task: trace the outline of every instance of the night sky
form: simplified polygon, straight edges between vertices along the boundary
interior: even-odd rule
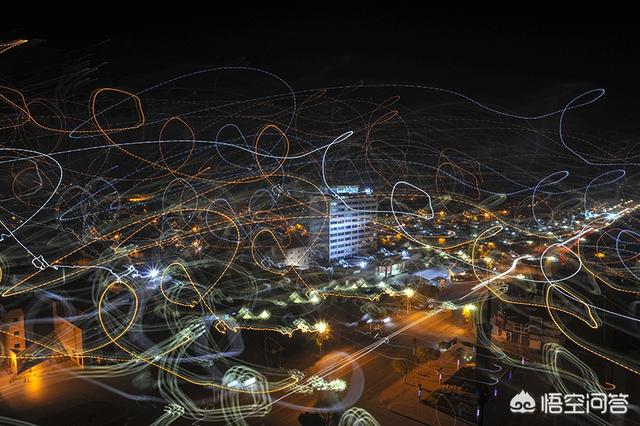
[[[96,76],[132,84],[151,75],[159,77],[187,69],[226,65],[242,65],[268,69],[301,88],[361,81],[371,83],[415,83],[454,89],[487,102],[520,111],[532,109],[553,98],[558,107],[582,89],[601,87],[607,90],[606,104],[595,116],[611,121],[617,126],[628,122],[639,85],[640,61],[637,54],[637,33],[632,26],[608,21],[592,24],[573,21],[553,23],[527,16],[459,16],[386,13],[316,11],[302,15],[295,11],[263,13],[259,11],[198,17],[177,15],[175,20],[158,20],[62,21],[48,22],[0,31],[5,38],[20,37],[44,40],[37,55],[66,55],[70,57],[91,51],[91,64],[101,66]],[[22,52],[34,60],[34,54]]]

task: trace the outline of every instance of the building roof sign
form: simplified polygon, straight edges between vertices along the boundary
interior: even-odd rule
[[[357,194],[359,191],[359,185],[338,185],[333,189],[335,193],[340,194]]]

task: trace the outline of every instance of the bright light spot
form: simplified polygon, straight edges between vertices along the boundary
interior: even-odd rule
[[[409,255],[407,250],[403,250],[401,253],[402,257],[404,258],[408,258]]]
[[[520,279],[525,279],[525,275],[523,274],[519,274],[515,276],[517,277],[515,278]]]
[[[413,290],[414,289],[408,288],[404,290],[404,294],[408,297],[410,298],[414,296],[415,295],[415,291]]]
[[[463,315],[465,318],[469,318],[471,316],[471,312],[475,311],[477,309],[475,305],[471,304],[467,304],[463,306]]]
[[[383,319],[383,322],[386,324],[390,322],[391,322],[391,318],[389,317],[387,317]]]
[[[335,379],[328,382],[323,378],[316,376],[311,376],[308,380],[309,386],[313,389],[323,391],[336,391],[340,392],[345,390],[348,387],[345,381],[341,379]]]
[[[322,334],[326,333],[329,329],[329,327],[327,323],[323,321],[320,321],[315,324],[315,328],[318,333]]]
[[[362,261],[359,263],[359,267],[362,269],[365,269],[367,267],[367,263],[366,261]]]
[[[334,379],[328,383],[328,386],[330,390],[339,391],[343,391],[345,390],[347,386],[345,381],[341,379]]]
[[[25,378],[27,381],[26,390],[26,394],[27,398],[32,399],[40,398],[42,395],[44,389],[43,380],[39,371],[34,372],[25,372]]]
[[[149,278],[153,279],[158,277],[160,273],[158,269],[157,268],[153,268],[149,270],[147,274],[147,278]]]
[[[320,303],[320,299],[317,294],[317,293],[314,292],[310,295],[309,300],[312,304],[316,304]]]
[[[264,310],[260,313],[259,318],[265,320],[266,319],[270,318],[270,313],[266,310]]]
[[[248,387],[256,383],[256,379],[255,377],[251,377],[243,382],[244,386],[247,387]]]

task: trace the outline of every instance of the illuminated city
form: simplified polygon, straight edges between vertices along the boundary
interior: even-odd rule
[[[388,17],[390,33],[373,36],[376,54],[361,46],[331,50],[360,27],[325,37],[318,32],[324,21],[309,19],[307,28],[280,32],[259,25],[234,41],[216,42],[221,33],[235,34],[227,22],[210,34],[87,36],[63,37],[24,29],[0,35],[0,320],[0,425],[320,425],[327,426],[640,424],[640,202],[637,106],[625,91],[612,80],[637,77],[638,63],[629,61],[626,72],[604,71],[595,78],[611,79],[611,105],[608,85],[590,84],[591,74],[570,76],[514,59],[512,71],[502,51],[472,53],[475,34],[454,36],[433,53],[439,65],[409,55],[412,39],[444,40],[456,31]],[[621,105],[628,110],[612,118],[634,122],[612,131],[605,110]],[[475,62],[467,69],[459,66],[457,42]],[[274,53],[293,33],[290,56]],[[563,50],[547,56],[563,62]],[[496,32],[478,45],[503,37]],[[525,79],[532,85],[515,94]],[[394,39],[408,45],[395,51]],[[614,48],[610,58],[626,57]],[[580,49],[571,58],[588,56]],[[582,47],[580,37],[567,39]]]

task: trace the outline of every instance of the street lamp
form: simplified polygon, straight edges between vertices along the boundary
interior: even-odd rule
[[[315,339],[316,342],[319,348],[320,353],[322,353],[322,346],[325,340],[328,340],[328,335],[330,331],[329,325],[324,321],[318,321],[314,326],[317,333]]]
[[[327,323],[323,321],[320,321],[315,324],[315,328],[318,333],[323,334],[329,331],[329,328]]]
[[[413,296],[414,296],[415,292],[414,290],[410,288],[406,288],[404,291],[404,292],[406,296],[406,308],[407,314],[409,314],[410,300]]]
[[[463,307],[463,315],[466,317],[470,316],[471,312],[475,311],[477,308],[474,304],[468,303],[470,304],[465,304]]]

